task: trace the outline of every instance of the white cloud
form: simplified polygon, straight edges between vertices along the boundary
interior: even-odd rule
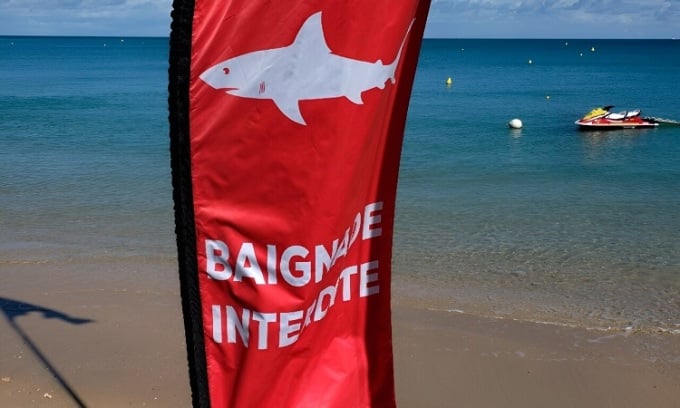
[[[680,37],[680,0],[458,0],[432,0],[426,35],[433,37],[504,37],[575,38],[579,37],[602,38],[659,38]],[[172,0],[0,0],[0,35],[24,34],[29,35],[104,35],[127,36],[146,35],[163,36],[169,34]]]
[[[430,36],[473,37],[576,37],[624,38],[636,32],[636,36],[652,38],[656,37],[665,38],[680,35],[680,0],[557,0],[553,1],[539,0],[434,0],[431,6],[427,32]]]
[[[158,36],[168,35],[170,28],[170,12],[172,8],[172,0],[0,0],[0,34],[9,35],[79,35]]]

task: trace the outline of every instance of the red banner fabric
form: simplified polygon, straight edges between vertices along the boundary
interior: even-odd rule
[[[395,405],[391,335],[390,296],[391,252],[398,168],[407,109],[429,1],[262,1],[258,0],[194,1],[189,88],[190,157],[197,267],[210,405],[216,407],[390,407]]]

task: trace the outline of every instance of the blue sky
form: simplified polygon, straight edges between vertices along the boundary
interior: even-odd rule
[[[680,0],[432,0],[425,37],[462,38],[680,38]],[[0,0],[0,35],[90,35],[113,36],[165,36],[169,35],[170,13],[173,0]]]

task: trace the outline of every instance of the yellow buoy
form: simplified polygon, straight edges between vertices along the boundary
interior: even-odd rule
[[[451,77],[448,77],[448,78],[445,83],[446,83],[447,86],[451,86],[453,82],[453,81]]]

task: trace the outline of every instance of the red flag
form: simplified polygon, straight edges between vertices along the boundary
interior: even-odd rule
[[[171,135],[180,274],[195,405],[222,407],[351,407],[395,405],[391,335],[390,296],[391,257],[397,176],[406,114],[429,1],[259,1],[198,1],[190,2],[175,1],[171,42],[170,94]]]

